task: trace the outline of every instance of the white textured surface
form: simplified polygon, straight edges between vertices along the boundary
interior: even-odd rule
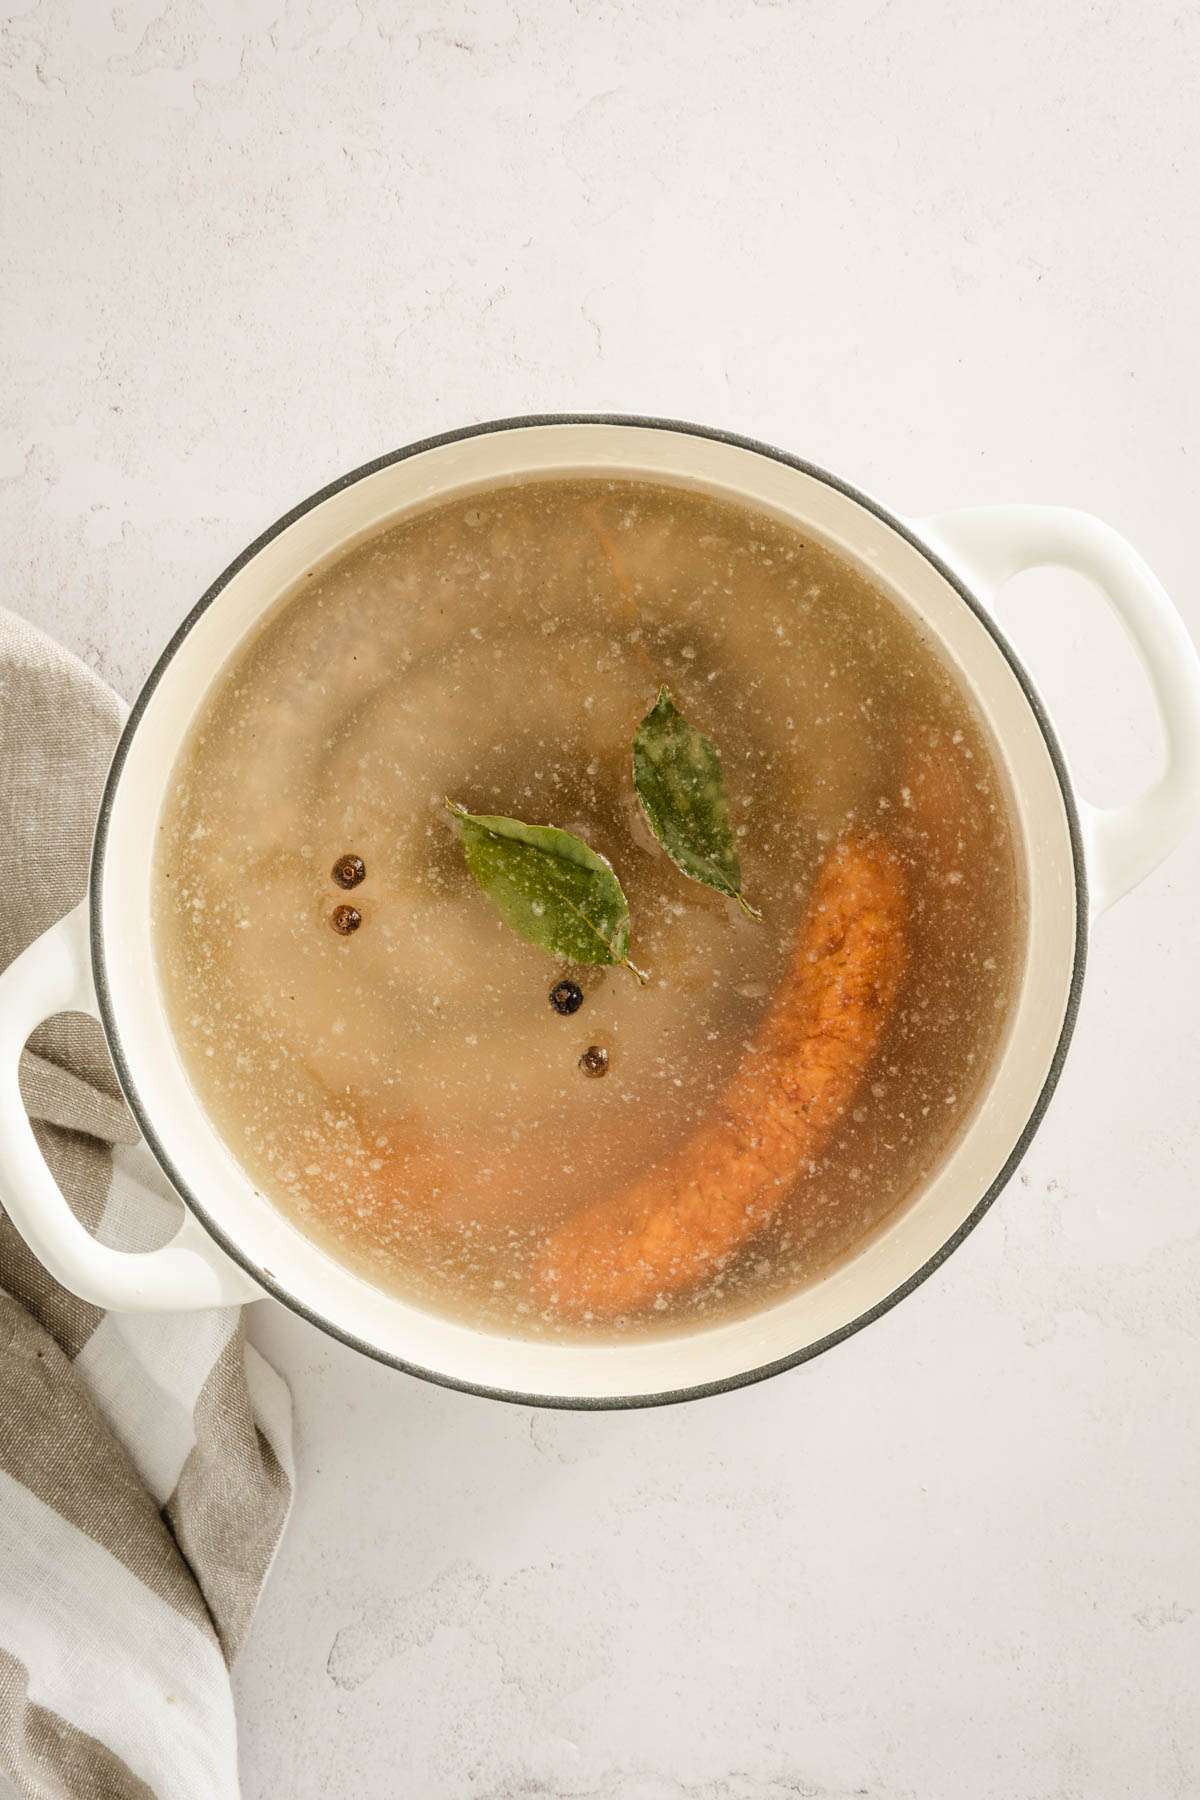
[[[380,449],[478,417],[545,408],[638,410],[699,418],[776,439],[913,512],[986,499],[1063,500],[1101,513],[1137,541],[1200,629],[1196,550],[1199,13],[1194,5],[1092,0],[810,0],[792,5],[666,0],[286,4],[279,0],[1,0],[0,524],[6,601],[63,637],[130,694],[172,625],[223,562],[294,500]],[[523,1800],[784,1800],[811,1795],[901,1800],[1182,1800],[1200,1791],[1200,1565],[1195,1518],[1200,1461],[1200,1025],[1196,839],[1098,930],[1081,1024],[1064,1083],[1019,1179],[945,1270],[879,1325],[813,1365],[743,1394],[657,1415],[540,1416],[438,1392],[363,1363],[271,1306],[257,1309],[256,1336],[294,1382],[302,1474],[294,1524],[237,1679],[249,1800]],[[1078,582],[1041,575],[1016,585],[1003,609],[1060,716],[1086,785],[1103,797],[1129,794],[1153,761],[1153,728],[1115,631]]]

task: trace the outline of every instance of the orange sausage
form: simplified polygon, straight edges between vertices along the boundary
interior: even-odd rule
[[[869,834],[832,849],[819,871],[790,966],[749,1052],[725,1091],[711,1120],[627,1192],[594,1205],[559,1230],[543,1252],[536,1280],[560,1307],[572,1313],[619,1314],[702,1282],[764,1225],[787,1190],[821,1152],[850,1103],[882,1040],[906,967],[907,892],[897,854],[882,837]]]

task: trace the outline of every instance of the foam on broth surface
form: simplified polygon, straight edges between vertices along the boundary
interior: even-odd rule
[[[542,480],[475,492],[396,524],[297,585],[221,675],[182,752],[160,828],[155,880],[156,949],[171,1023],[194,1087],[253,1180],[306,1231],[376,1282],[437,1310],[525,1335],[595,1335],[682,1329],[752,1310],[813,1280],[864,1240],[919,1187],[968,1120],[1001,1036],[1023,939],[1019,879],[1001,777],[964,695],[895,604],[848,562],[783,523],[707,494],[635,481]],[[836,842],[866,831],[886,837],[905,867],[907,954],[903,984],[872,1063],[817,1161],[776,1197],[761,1230],[699,1284],[606,1319],[566,1311],[534,1276],[551,1236],[581,1211],[644,1180],[708,1120],[748,1057],[792,953],[819,866]],[[508,930],[468,876],[444,796],[469,807],[567,827],[612,859],[631,905],[634,959],[653,976],[644,990],[622,969],[565,969]],[[635,806],[630,770],[631,736],[662,682],[720,749],[748,892],[764,923],[682,876],[654,844]],[[550,1008],[548,991],[567,973],[584,989],[583,1005],[566,1017]],[[347,893],[331,873],[342,855],[361,857],[366,876]],[[609,1053],[602,1080],[580,1072],[579,1056],[593,1044]],[[331,927],[339,903],[362,913],[350,936]]]

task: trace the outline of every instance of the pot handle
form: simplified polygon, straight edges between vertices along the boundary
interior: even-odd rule
[[[0,976],[0,1203],[23,1239],[53,1277],[72,1293],[103,1308],[119,1311],[195,1310],[263,1298],[262,1290],[221,1251],[186,1207],[179,1231],[165,1247],[143,1253],[118,1251],[97,1242],[73,1213],[42,1156],[21,1097],[18,1076],[20,1057],[30,1034],[43,1020],[66,1011],[100,1017],[91,972],[88,907],[85,901],[35,941]]]
[[[1200,813],[1200,657],[1177,609],[1140,554],[1112,528],[1086,512],[1052,506],[996,505],[949,512],[914,522],[914,529],[964,580],[981,601],[990,602],[999,586],[1021,571],[1046,565],[1067,566],[1083,574],[1100,588],[1137,652],[1149,678],[1159,714],[1165,747],[1162,771],[1145,793],[1119,808],[1102,808],[1078,799],[1088,870],[1091,916],[1096,917],[1142,881],[1168,855]]]

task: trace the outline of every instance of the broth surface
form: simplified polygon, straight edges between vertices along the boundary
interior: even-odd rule
[[[209,695],[179,759],[157,846],[154,937],[170,1020],[194,1089],[254,1182],[307,1233],[378,1284],[434,1309],[521,1335],[590,1336],[687,1329],[755,1309],[814,1280],[857,1247],[924,1182],[968,1121],[1000,1041],[1019,971],[1023,910],[1003,780],[967,700],[897,605],[848,562],[786,524],[721,498],[646,482],[544,479],[470,493],[393,525],[298,584],[235,657]],[[720,1111],[723,1093],[752,1062],[789,971],[818,872],[834,847],[867,834],[888,845],[904,874],[904,974],[873,1057],[816,1156],[772,1193],[753,1232],[694,1283],[658,1290],[612,1316],[566,1305],[544,1270],[553,1236],[602,1201],[653,1182]],[[644,989],[622,968],[567,968],[511,932],[469,876],[445,796],[472,810],[568,828],[612,860],[631,906],[633,959],[652,976]],[[748,894],[763,923],[678,872],[654,841],[635,804],[630,767],[631,736],[663,683],[720,751]],[[579,1010],[560,1017],[547,994],[566,975],[584,990]],[[361,857],[366,876],[345,891],[331,873],[341,856]],[[592,1045],[608,1051],[607,1074],[590,1079],[578,1062]],[[362,914],[350,936],[330,924],[340,904]]]

